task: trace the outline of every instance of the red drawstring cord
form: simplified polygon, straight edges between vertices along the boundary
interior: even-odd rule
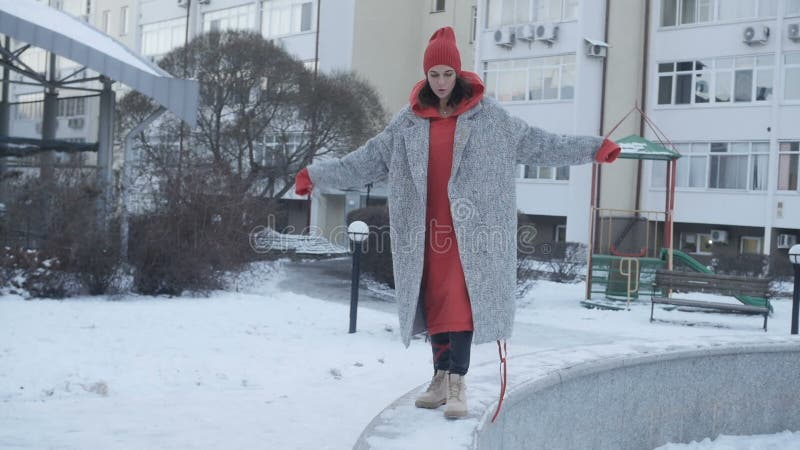
[[[500,345],[500,340],[497,340],[498,349],[501,367],[501,387],[500,396],[497,408],[491,422],[494,423],[500,412],[506,390],[507,380],[507,343],[504,339],[503,346]],[[505,350],[505,356],[502,354]]]

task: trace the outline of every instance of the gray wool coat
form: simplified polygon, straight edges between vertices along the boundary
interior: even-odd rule
[[[477,344],[510,338],[514,321],[517,256],[516,164],[548,166],[580,165],[592,162],[603,141],[601,136],[571,136],[550,133],[509,115],[494,99],[484,97],[477,105],[457,117],[451,176],[447,186],[456,238],[471,304],[474,328],[473,343]],[[412,335],[425,330],[421,285],[425,252],[427,179],[429,148],[429,120],[418,116],[407,106],[396,115],[382,132],[343,158],[318,162],[307,166],[313,187],[357,188],[388,177],[388,202],[394,278],[402,342],[408,347]]]

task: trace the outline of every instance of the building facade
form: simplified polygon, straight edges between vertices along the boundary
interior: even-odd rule
[[[658,143],[659,136],[635,115],[619,123],[632,106],[638,105],[683,155],[678,162],[673,245],[707,263],[715,256],[762,255],[785,251],[800,235],[800,196],[797,182],[800,120],[800,0],[653,0],[646,2],[622,0],[590,1],[481,0],[478,7],[481,29],[475,57],[488,89],[510,112],[550,131],[583,134],[605,134],[618,125],[612,139],[638,133]],[[517,192],[519,209],[540,224],[541,238],[588,243],[589,167],[553,168],[520,167]],[[601,168],[600,207],[633,211],[664,211],[665,163],[621,161]],[[606,58],[593,56],[587,40],[608,42]],[[529,25],[544,26],[545,39],[531,38]]]
[[[800,233],[800,194],[797,181],[800,129],[800,0],[709,0],[702,2],[679,0],[658,0],[650,16],[649,60],[647,67],[647,112],[682,153],[677,172],[675,247],[698,256],[777,255],[781,261]],[[663,165],[649,164],[643,185],[644,206],[655,206],[663,196]]]
[[[476,67],[486,83],[486,95],[496,98],[511,114],[522,118],[530,124],[558,133],[601,135],[603,78],[605,58],[588,54],[588,40],[606,41],[605,2],[569,0],[480,0],[478,7],[478,29],[476,56]],[[518,167],[517,197],[518,210],[531,217],[537,228],[537,240],[541,242],[558,241],[588,242],[591,181],[591,166],[557,167],[522,166]]]

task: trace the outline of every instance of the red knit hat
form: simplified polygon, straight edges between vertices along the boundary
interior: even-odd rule
[[[431,67],[438,65],[446,65],[454,68],[457,74],[461,75],[461,61],[460,54],[457,47],[454,30],[450,27],[443,27],[434,32],[424,53],[423,67],[426,74]]]

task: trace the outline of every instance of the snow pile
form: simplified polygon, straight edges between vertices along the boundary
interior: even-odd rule
[[[252,248],[259,252],[276,251],[294,251],[299,254],[333,255],[349,253],[349,249],[332,243],[323,236],[316,236],[289,234],[283,234],[278,232],[271,228],[265,227],[251,234],[250,240]]]

